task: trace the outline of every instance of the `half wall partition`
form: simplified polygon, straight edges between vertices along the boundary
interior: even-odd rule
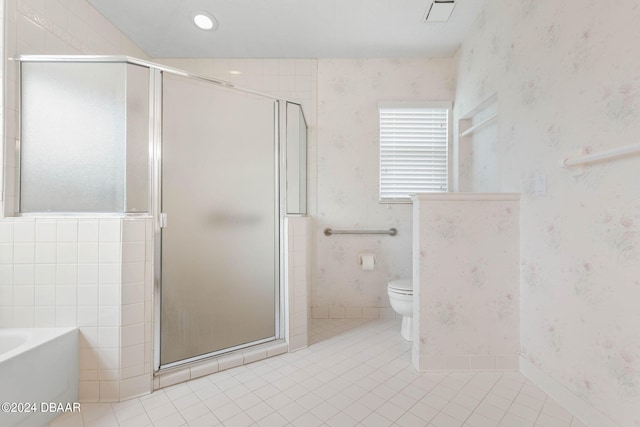
[[[227,83],[128,57],[21,56],[21,136],[19,144],[17,189],[20,216],[70,215],[152,215],[155,226],[155,271],[154,370],[167,368],[283,338],[281,287],[282,218],[291,209],[300,214],[306,213],[306,125],[299,105],[264,94],[236,88]]]

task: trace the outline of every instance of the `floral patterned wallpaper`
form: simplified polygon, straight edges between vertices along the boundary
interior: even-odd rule
[[[425,194],[414,197],[414,283],[421,283],[414,291],[414,333],[413,354],[414,366],[420,370],[517,370],[520,347],[519,320],[518,254],[519,250],[519,194],[504,194],[450,193],[446,195]]]
[[[621,426],[640,426],[640,210],[639,155],[591,164],[581,176],[559,167],[560,159],[640,142],[640,3],[636,1],[579,1],[489,0],[458,54],[459,63],[456,114],[463,114],[494,93],[498,95],[496,150],[473,150],[475,170],[466,173],[478,181],[484,173],[486,182],[498,182],[495,190],[521,192],[521,328],[522,356],[576,395]],[[546,177],[546,195],[535,194],[535,176]],[[497,166],[482,170],[483,163]]]
[[[452,58],[435,59],[318,59],[317,208],[317,264],[316,283],[312,290],[313,317],[386,317],[395,315],[389,304],[386,288],[388,280],[411,277],[411,204],[382,204],[378,202],[379,142],[378,101],[450,101],[454,98],[455,63]],[[338,235],[327,237],[322,232],[327,227],[338,229],[385,229],[396,227],[399,234],[394,237],[379,235]],[[376,265],[374,271],[362,271],[357,255],[364,252],[375,253]]]

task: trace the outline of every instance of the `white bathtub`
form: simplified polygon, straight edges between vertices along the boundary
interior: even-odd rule
[[[30,329],[0,329],[0,406],[0,426],[23,427],[42,427],[61,414],[60,408],[78,402],[78,371],[79,355],[78,330],[74,328],[32,328]]]

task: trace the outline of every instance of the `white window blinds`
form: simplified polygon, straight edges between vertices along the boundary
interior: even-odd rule
[[[425,192],[446,192],[448,188],[448,170],[449,108],[403,107],[386,107],[382,105],[379,107],[380,117],[380,202],[409,202],[412,194]]]

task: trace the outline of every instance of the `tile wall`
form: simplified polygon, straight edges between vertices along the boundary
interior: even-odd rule
[[[62,327],[77,326],[80,331],[80,399],[85,402],[115,401],[149,392],[151,387],[152,305],[152,220],[143,218],[131,219],[82,219],[24,218],[6,218],[0,221],[0,327],[28,328],[35,327]]]
[[[312,232],[312,219],[308,217],[286,217],[285,222],[285,264],[284,268],[285,274],[285,309],[289,320],[285,325],[285,331],[286,339],[289,345],[289,351],[293,351],[309,346],[309,331],[311,314],[310,309],[310,292],[311,271],[310,266],[311,256],[309,243]]]
[[[17,120],[17,62],[13,59],[22,54],[120,54],[146,58],[145,54],[84,0],[6,0],[2,2],[5,66],[3,107],[4,137],[3,202],[5,218],[0,220],[0,327],[33,327],[76,326],[80,327],[80,397],[82,401],[115,401],[149,391],[151,387],[151,263],[150,252],[151,242],[150,221],[142,218],[127,220],[120,218],[12,218],[16,209],[15,196]]]

